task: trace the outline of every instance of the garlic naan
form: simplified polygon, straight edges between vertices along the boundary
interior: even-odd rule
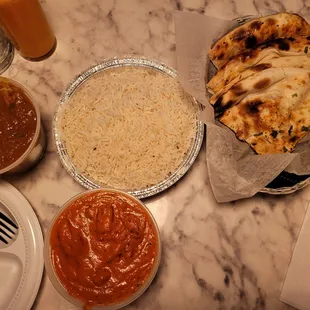
[[[232,88],[221,97],[222,103],[225,102],[218,110],[218,120],[234,131],[238,139],[245,141],[255,150],[257,154],[291,152],[299,141],[307,134],[310,127],[310,71],[302,69],[292,68],[271,68],[260,72],[235,84]]]
[[[275,68],[286,67],[303,68],[310,69],[310,37],[296,37],[298,38],[280,39],[271,41],[252,50],[249,50],[238,55],[230,59],[216,74],[209,82],[207,85],[208,90],[213,94],[218,92],[247,69],[251,68],[253,74],[257,72],[271,67]]]
[[[299,36],[306,36],[310,35],[310,26],[300,15],[289,13],[278,13],[280,14],[271,15],[256,19],[253,20],[233,30],[216,42],[215,44],[209,52],[210,59],[217,68],[221,68],[229,59],[249,49],[253,49],[258,45],[279,38],[289,38]]]

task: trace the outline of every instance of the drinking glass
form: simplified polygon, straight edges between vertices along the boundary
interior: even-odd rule
[[[53,31],[48,22],[39,0],[0,0],[0,24],[3,29],[15,48],[20,54],[20,55],[28,60],[35,61],[39,61],[47,58],[52,55],[56,48],[57,41]]]
[[[1,28],[0,29],[0,74],[1,74],[11,65],[14,55],[14,48],[12,44],[8,38],[6,36]]]

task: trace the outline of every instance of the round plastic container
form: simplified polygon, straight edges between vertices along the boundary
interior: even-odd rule
[[[44,155],[46,148],[46,137],[44,129],[42,125],[41,120],[40,111],[33,97],[22,85],[15,81],[7,78],[1,77],[1,79],[5,80],[10,83],[21,89],[28,98],[29,98],[35,109],[37,118],[36,130],[33,139],[30,144],[28,148],[20,158],[10,165],[0,170],[0,175],[5,174],[13,174],[27,171],[39,162]]]
[[[122,308],[131,303],[142,295],[150,285],[154,278],[158,270],[160,263],[162,250],[159,230],[156,222],[153,216],[147,207],[139,200],[133,196],[129,194],[119,190],[104,188],[100,188],[102,189],[89,190],[75,196],[65,203],[60,209],[54,217],[52,221],[48,231],[45,239],[44,252],[44,258],[47,274],[50,280],[57,291],[66,299],[74,305],[83,308],[84,304],[81,300],[71,296],[64,287],[58,277],[54,269],[53,264],[51,257],[51,253],[50,238],[52,229],[56,221],[61,214],[76,200],[86,195],[98,192],[111,193],[118,193],[130,198],[138,203],[146,212],[149,216],[153,223],[156,229],[156,233],[158,241],[158,252],[154,266],[148,278],[139,289],[133,295],[122,301],[117,303],[106,305],[99,305],[91,307],[94,310],[114,310]]]

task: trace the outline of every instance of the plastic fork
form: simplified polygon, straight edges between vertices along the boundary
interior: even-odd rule
[[[239,17],[234,19],[234,21],[235,21],[240,25],[242,25],[247,22],[253,19],[261,17],[260,15],[247,15],[245,16]]]
[[[18,228],[18,226],[10,219],[4,214],[1,211],[0,214],[0,241],[4,242],[3,243],[7,244],[9,243],[9,239],[11,240],[16,233],[16,231]]]

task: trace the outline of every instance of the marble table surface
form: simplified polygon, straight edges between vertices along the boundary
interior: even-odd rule
[[[230,203],[218,204],[213,197],[208,181],[205,163],[205,148],[203,147],[197,161],[183,179],[170,189],[146,202],[159,224],[163,241],[163,257],[158,276],[146,293],[126,309],[181,309],[239,309],[292,309],[278,300],[281,287],[304,215],[310,199],[310,187],[288,196],[278,197],[259,194],[252,198]],[[156,58],[176,68],[174,23],[172,14],[174,10],[191,11],[223,18],[233,18],[241,15],[254,14],[263,9],[286,10],[300,13],[310,20],[310,7],[305,0],[163,0],[57,0],[49,1],[43,0],[42,4],[56,33],[58,44],[55,54],[48,60],[37,63],[28,62],[16,54],[13,64],[5,75],[13,78],[29,88],[39,104],[49,139],[47,152],[41,163],[29,173],[7,179],[23,193],[33,206],[45,233],[54,214],[66,200],[84,189],[71,179],[62,167],[55,151],[51,134],[52,117],[59,98],[69,81],[82,70],[109,57],[127,54],[136,54]],[[74,309],[55,290],[45,274],[33,310],[59,310]]]

